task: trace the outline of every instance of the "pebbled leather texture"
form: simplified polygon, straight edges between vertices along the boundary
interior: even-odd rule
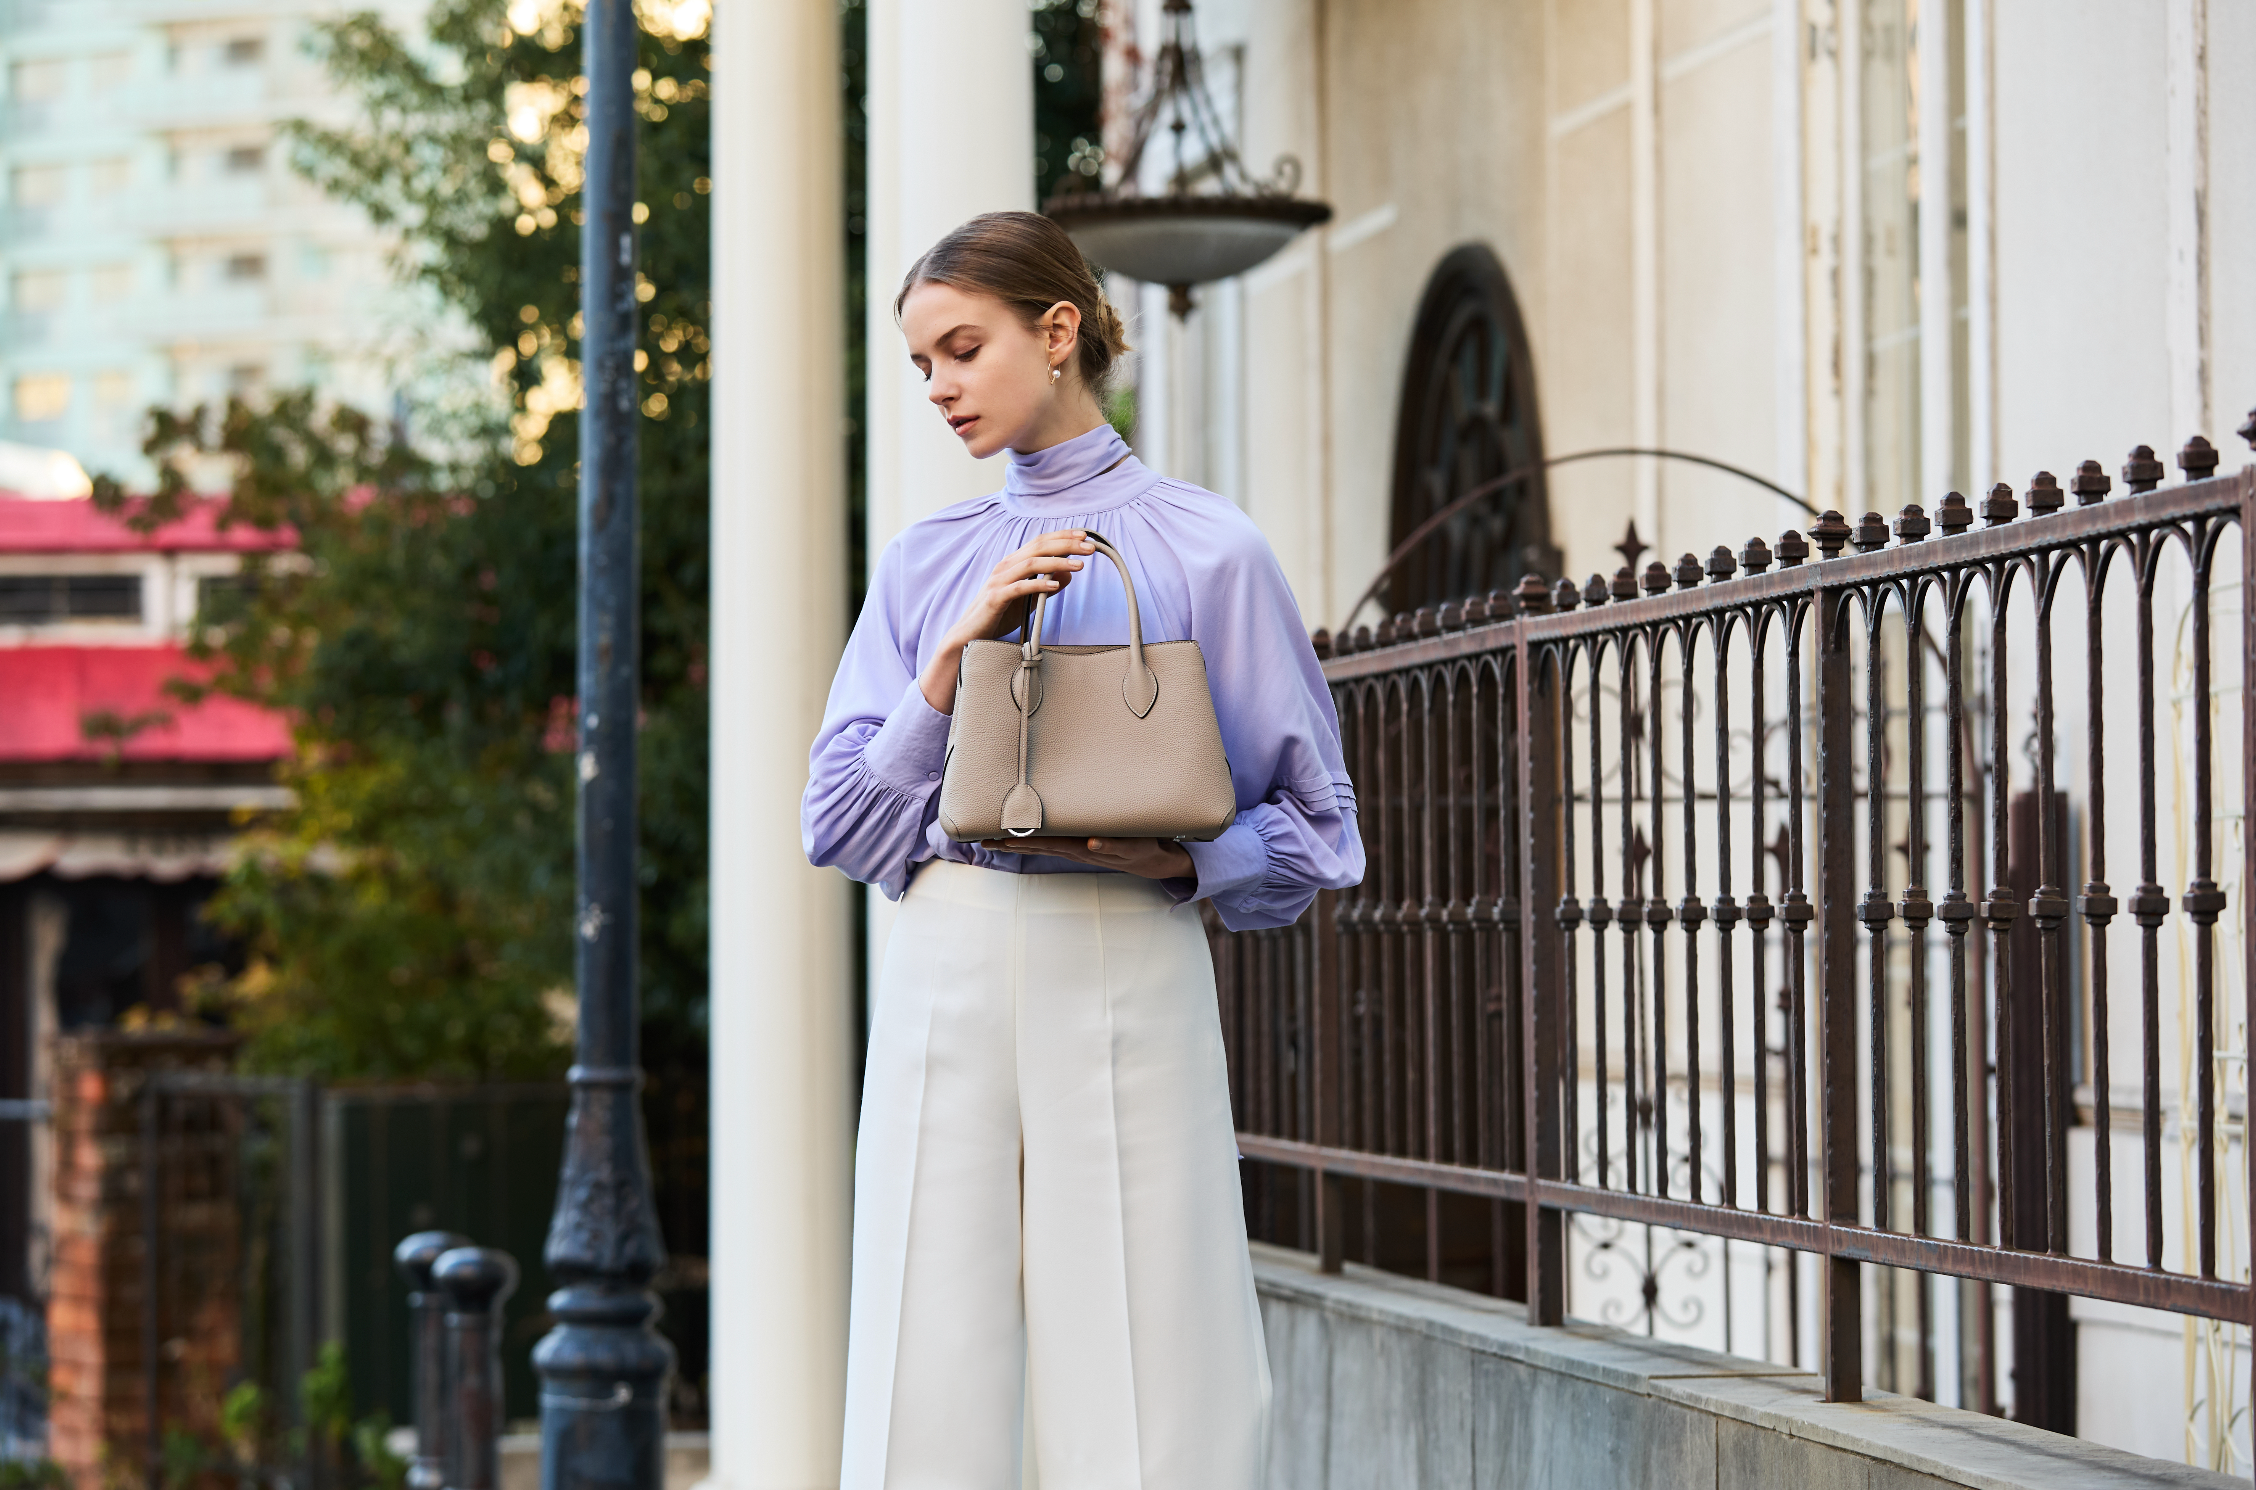
[[[1040,604],[1027,643],[975,640],[964,649],[940,797],[939,819],[945,833],[960,842],[1022,834],[1212,840],[1235,821],[1234,791],[1216,722],[1202,653],[1192,640],[1143,645],[1132,585],[1128,585],[1131,638],[1126,645],[1052,646],[1039,644]],[[1091,533],[1124,581],[1127,572],[1117,553]],[[1030,691],[1036,707],[1029,715],[1019,705]]]

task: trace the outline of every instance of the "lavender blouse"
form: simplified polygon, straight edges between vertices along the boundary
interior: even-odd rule
[[[1180,899],[1211,898],[1226,925],[1240,930],[1290,924],[1322,889],[1358,883],[1365,863],[1333,704],[1284,576],[1260,531],[1234,504],[1192,485],[1161,479],[1136,460],[1111,426],[1104,426],[1030,456],[1013,452],[1002,492],[951,506],[909,527],[884,550],[831,690],[802,805],[803,844],[808,858],[901,897],[920,862],[939,857],[1012,873],[1096,872],[1093,867],[1052,856],[993,852],[949,840],[936,820],[949,717],[930,708],[916,679],[997,562],[1039,534],[1065,528],[1093,528],[1125,556],[1132,570],[1147,641],[1194,639],[1200,644],[1237,798],[1236,823],[1212,843],[1186,843],[1196,878],[1164,882]],[[1102,556],[1094,556],[1050,606],[1045,641],[1063,644],[1120,643],[1127,637],[1125,593]]]

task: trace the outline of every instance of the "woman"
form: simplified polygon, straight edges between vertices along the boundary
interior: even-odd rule
[[[1287,585],[1261,534],[1232,504],[1137,463],[1098,406],[1123,330],[1072,241],[1046,217],[995,212],[963,224],[911,267],[894,308],[933,405],[976,458],[1008,453],[1003,491],[945,509],[909,528],[884,550],[830,695],[802,809],[806,853],[902,900],[879,974],[858,1147],[844,1470],[845,1490],[1018,1490],[1023,1429],[1045,1490],[1252,1490],[1259,1479],[1269,1377],[1247,1252],[1211,963],[1195,901],[1208,898],[1235,929],[1289,924],[1321,889],[1357,882],[1363,859],[1331,701]],[[947,840],[936,813],[959,659],[966,643],[1019,629],[1035,595],[1049,593],[1050,643],[1121,642],[1127,635],[1123,586],[1109,573],[1074,583],[1093,551],[1086,529],[1096,528],[1129,562],[1148,639],[1200,642],[1238,803],[1236,824],[1212,843],[1040,838],[974,845]]]

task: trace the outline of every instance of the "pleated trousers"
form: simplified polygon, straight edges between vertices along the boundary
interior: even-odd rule
[[[842,1490],[1257,1490],[1271,1387],[1246,1241],[1212,965],[1196,907],[1176,904],[1153,882],[1118,874],[1014,875],[941,861],[920,869],[898,912],[877,983],[858,1147]]]

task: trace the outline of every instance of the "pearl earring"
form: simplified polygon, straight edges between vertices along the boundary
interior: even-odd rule
[[[1050,370],[1050,376],[1054,382],[1061,378],[1062,374],[1062,366],[1052,366]]]

